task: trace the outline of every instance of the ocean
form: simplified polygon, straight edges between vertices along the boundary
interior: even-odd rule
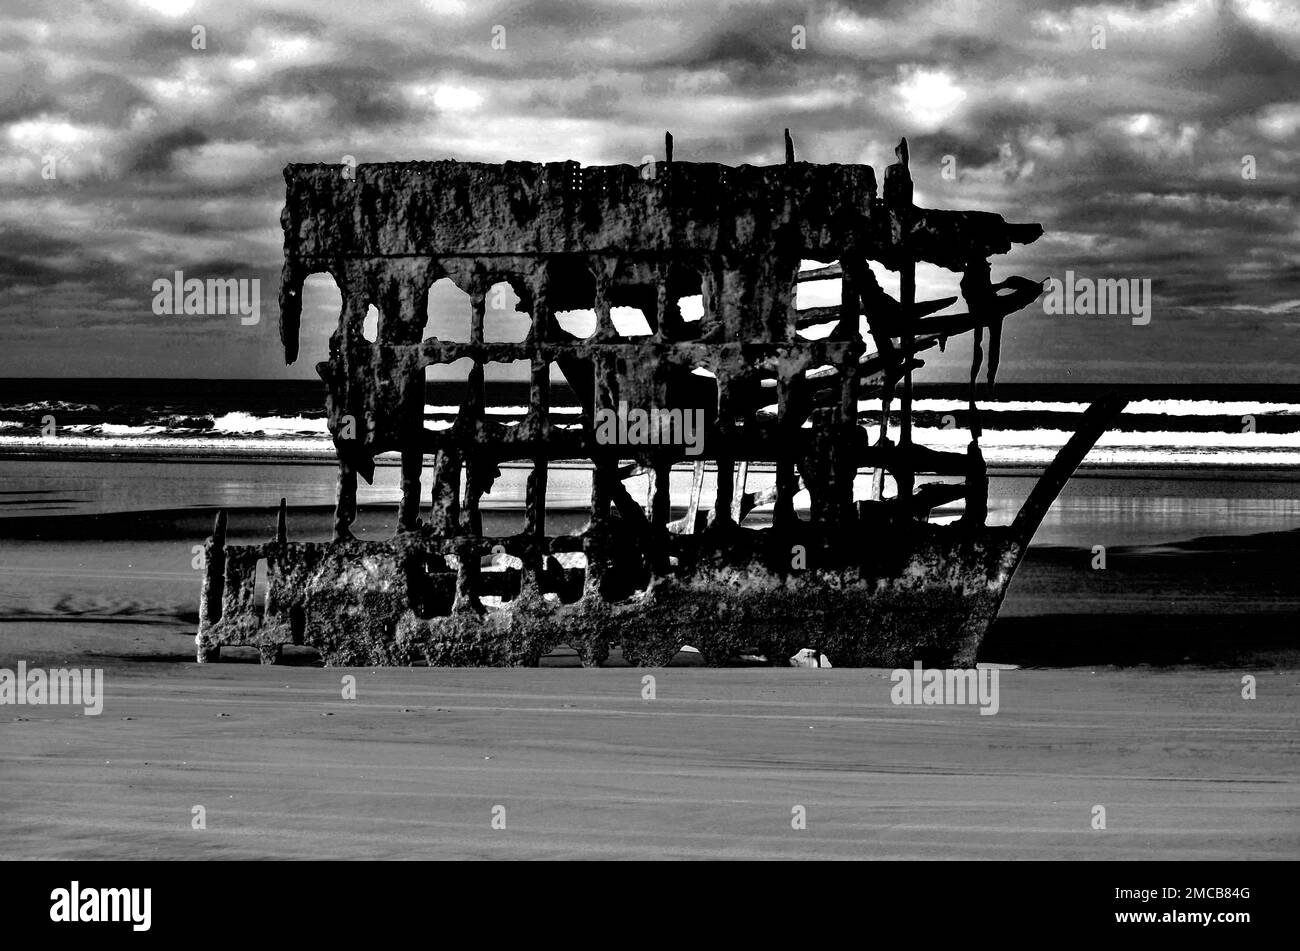
[[[0,455],[88,452],[139,452],[149,454],[234,454],[286,459],[333,456],[325,421],[323,385],[314,381],[9,379],[0,381]],[[991,397],[981,391],[984,457],[992,467],[1044,466],[1072,433],[1077,415],[1104,392],[1118,391],[1131,400],[1116,426],[1100,440],[1084,464],[1090,467],[1155,467],[1300,468],[1300,386],[1002,384]],[[938,449],[962,449],[967,441],[966,386],[959,384],[918,385],[915,392],[914,439]],[[489,416],[504,424],[520,421],[526,412],[528,391],[524,382],[488,382],[485,393]],[[425,425],[432,429],[449,428],[457,414],[464,384],[443,381],[426,385]],[[555,425],[577,425],[579,409],[566,383],[552,382],[551,413]],[[875,402],[862,401],[863,411],[878,407]]]
[[[219,508],[228,512],[230,541],[244,543],[272,538],[279,499],[288,499],[290,538],[327,541],[331,531],[335,472],[318,383],[234,381],[0,380],[0,624],[142,623],[177,632],[177,655],[189,652],[201,583],[195,555]],[[1019,664],[1224,662],[1231,658],[1289,656],[1300,617],[1300,587],[1294,571],[1300,548],[1300,387],[1118,387],[1132,402],[1046,514],[980,659]],[[983,401],[984,451],[990,466],[989,523],[1007,525],[1088,402],[1114,387],[999,385],[995,399]],[[918,387],[915,438],[927,446],[960,449],[966,442],[964,386]],[[581,530],[590,496],[590,467],[577,460],[551,464],[547,487],[546,530],[551,535]],[[387,538],[394,530],[400,471],[395,458],[380,459],[373,483],[359,486],[356,531],[361,538]],[[521,530],[527,464],[507,465],[483,503],[485,532],[504,535]],[[528,399],[524,383],[488,383],[487,402],[503,423],[522,417]],[[462,387],[432,383],[425,397],[428,426],[450,425]],[[690,466],[679,466],[670,481],[674,517],[684,512],[691,478]],[[561,383],[552,393],[556,417],[577,419],[577,408]],[[750,468],[750,490],[771,484],[770,466]],[[934,513],[939,522],[959,516],[960,503]],[[634,497],[645,497],[646,479],[626,482]],[[770,515],[759,508],[744,523],[760,527]],[[707,473],[704,499],[712,498],[712,471]],[[42,433],[53,417],[54,436]]]

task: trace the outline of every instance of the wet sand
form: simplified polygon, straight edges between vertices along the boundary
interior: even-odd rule
[[[1214,536],[1171,543],[1108,545],[1105,570],[1094,570],[1094,551],[1077,545],[1034,545],[1015,575],[999,617],[980,651],[980,661],[1032,666],[1170,664],[1300,666],[1300,585],[1294,567],[1300,559],[1300,530]],[[0,622],[44,622],[46,632],[65,631],[92,652],[97,648],[79,625],[106,622],[163,625],[177,631],[195,629],[201,581],[195,548],[211,530],[211,509],[195,508],[79,515],[0,517]],[[229,540],[240,543],[267,541],[274,530],[275,508],[231,508]],[[328,506],[290,508],[290,538],[328,539],[332,515]],[[393,533],[392,507],[364,507],[354,528],[361,538],[386,539]],[[484,512],[488,533],[518,531],[521,512]],[[557,534],[580,527],[586,515],[568,511],[548,513],[548,529]],[[29,648],[42,650],[39,639]]]
[[[1300,671],[1258,669],[1258,700],[1241,699],[1240,670],[1009,670],[1000,672],[1000,712],[982,717],[976,707],[894,706],[887,671],[832,669],[329,669],[230,662],[200,667],[188,661],[190,636],[170,624],[8,622],[0,625],[0,666],[64,663],[105,667],[105,707],[98,718],[67,707],[0,707],[0,856],[7,858],[375,858],[1252,859],[1300,858]],[[342,677],[356,676],[357,699],[342,700]],[[195,805],[206,808],[206,831],[190,828]],[[1106,808],[1106,830],[1091,829],[1093,806]],[[655,676],[656,699],[642,699],[642,677]],[[806,808],[807,829],[791,828],[795,806]],[[495,806],[505,807],[505,829],[492,829]]]

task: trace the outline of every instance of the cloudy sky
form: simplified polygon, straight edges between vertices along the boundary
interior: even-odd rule
[[[763,164],[782,161],[782,127],[791,127],[801,161],[870,163],[881,174],[900,135],[909,138],[918,205],[985,209],[1047,228],[1040,242],[996,260],[995,273],[1152,280],[1152,322],[1136,327],[1125,317],[1051,316],[1036,307],[1009,322],[1001,379],[1008,381],[1297,382],[1300,378],[1300,11],[1294,0],[1198,0],[1082,5],[1026,0],[858,4],[427,0],[386,3],[218,0],[4,0],[0,25],[0,376],[312,377],[337,313],[337,293],[326,278],[313,279],[305,301],[303,357],[285,368],[277,342],[275,297],[282,253],[283,164],[452,158],[636,164],[673,131],[677,159]],[[159,317],[152,312],[153,282],[180,269],[189,277],[259,278],[263,320],[251,327],[229,317]],[[961,378],[969,349],[931,358],[922,379]],[[955,275],[927,269],[918,277],[923,296],[956,287]]]

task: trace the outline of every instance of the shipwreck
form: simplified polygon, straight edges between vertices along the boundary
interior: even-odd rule
[[[221,512],[207,544],[196,658],[215,661],[224,645],[253,646],[272,664],[287,644],[310,646],[332,665],[531,665],[561,644],[596,666],[616,647],[632,665],[665,665],[687,644],[718,666],[750,653],[780,664],[804,647],[821,651],[838,666],[972,666],[1035,530],[1067,480],[1125,404],[1116,397],[1094,402],[1009,526],[990,525],[977,389],[995,382],[1003,321],[1037,300],[1043,286],[1024,277],[992,282],[989,258],[1038,239],[1043,228],[984,213],[915,207],[905,139],[879,187],[872,167],[796,162],[787,131],[785,164],[763,167],[673,161],[669,135],[665,161],[645,166],[434,161],[360,165],[288,165],[279,329],[287,363],[298,358],[302,283],[313,272],[332,275],[343,303],[327,361],[318,364],[339,468],[333,539],[289,541],[283,502],[276,538],[258,545],[229,544]],[[918,355],[964,333],[974,335],[966,450],[940,451],[914,442],[912,396]],[[627,442],[598,438],[596,420],[619,407],[700,410],[705,430],[692,455],[679,440]],[[400,453],[401,488],[395,536],[378,542],[353,538],[358,476],[371,480],[378,454]],[[589,521],[580,533],[547,534],[548,463],[587,459],[592,469]],[[503,463],[529,463],[523,532],[485,536],[479,505]],[[531,367],[527,415],[517,426],[502,426],[485,411],[484,365],[523,360]],[[428,429],[423,416],[426,366],[471,361],[459,415],[450,429]],[[471,301],[469,341],[424,338],[430,286],[449,277]],[[532,321],[523,342],[490,342],[485,336],[486,294],[507,281]],[[958,273],[966,312],[942,314],[956,299],[915,300],[918,261]],[[581,401],[581,424],[558,426],[549,410],[553,364]],[[839,305],[799,309],[797,285],[833,277],[842,283]],[[561,328],[554,315],[577,308],[595,311],[595,331],[582,338]],[[651,333],[628,336],[614,326],[611,307],[639,307]],[[675,465],[691,469],[689,505],[673,508],[668,476]],[[775,469],[771,487],[749,492],[750,465]],[[884,291],[868,262],[899,274],[897,297]],[[962,515],[946,525],[930,520],[936,506],[962,503]],[[703,316],[684,320],[678,301],[701,295]],[[371,305],[380,313],[376,340],[366,340],[362,323]],[[255,604],[255,576],[266,562],[266,601]],[[643,502],[624,483],[637,474],[650,482]],[[758,508],[771,513],[766,527],[744,524]],[[713,498],[704,498],[705,470],[717,472]],[[854,494],[858,473],[870,474],[870,490]]]

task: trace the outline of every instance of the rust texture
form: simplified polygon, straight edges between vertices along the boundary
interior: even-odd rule
[[[302,285],[310,273],[329,272],[342,293],[342,309],[327,361],[319,364],[339,465],[334,540],[289,543],[283,509],[275,542],[230,546],[221,516],[208,545],[197,657],[214,660],[223,644],[254,645],[273,663],[286,643],[313,646],[331,664],[530,665],[561,643],[575,649],[585,664],[600,664],[614,645],[634,664],[663,665],[688,644],[715,665],[752,650],[779,664],[802,647],[818,648],[839,665],[971,665],[1028,542],[1062,485],[1123,404],[1110,399],[1093,406],[1012,527],[986,526],[987,478],[980,448],[976,380],[985,360],[992,384],[1004,319],[1038,299],[1042,286],[1020,277],[992,283],[988,258],[1037,239],[1043,229],[988,213],[916,208],[904,140],[879,190],[872,167],[798,163],[787,131],[785,165],[758,167],[665,161],[654,167],[442,162],[287,167],[280,331],[288,363],[298,356]],[[966,332],[976,336],[970,398],[971,439],[965,453],[934,451],[911,441],[911,379],[922,352]],[[616,445],[597,439],[596,419],[620,406],[703,410],[703,454],[689,457],[682,445]],[[373,542],[354,539],[357,476],[370,480],[378,453],[401,455],[402,489],[395,537]],[[594,469],[589,523],[579,535],[548,536],[545,523],[548,462],[589,459]],[[530,462],[524,531],[508,537],[484,536],[478,505],[505,461]],[[522,424],[504,428],[485,414],[484,365],[520,360],[531,365],[530,405]],[[471,360],[461,413],[450,430],[427,431],[423,418],[425,367]],[[470,340],[424,339],[429,287],[446,276],[470,296]],[[486,295],[497,282],[508,282],[532,320],[524,342],[487,340]],[[921,261],[958,272],[965,313],[937,315],[955,300],[915,301],[914,268]],[[551,364],[556,364],[582,403],[581,426],[558,426],[548,413]],[[840,278],[841,305],[796,309],[799,281]],[[690,507],[675,520],[669,505],[668,472],[680,463],[694,463]],[[652,333],[628,337],[617,332],[609,312],[618,305],[640,308]],[[556,312],[594,309],[596,330],[584,340],[560,328]],[[773,489],[746,491],[750,463],[775,466]],[[933,507],[962,499],[964,517],[942,527],[928,522]],[[858,401],[879,399],[880,439],[870,442]],[[868,261],[900,273],[898,300],[881,289]],[[265,605],[253,604],[256,565],[265,558],[269,572]],[[635,500],[623,480],[641,472],[651,476],[649,498]],[[772,526],[758,530],[742,524],[755,507],[771,504]],[[684,321],[677,301],[702,294],[703,318]],[[367,341],[361,328],[371,304],[379,313],[377,340]],[[874,471],[871,497],[854,498],[854,478]],[[718,472],[713,499],[701,498],[706,462]],[[811,500],[807,519],[793,505],[802,488]],[[513,567],[483,566],[495,554],[512,556]],[[801,272],[804,259],[835,263]],[[819,340],[800,332],[830,325]],[[885,473],[898,490],[885,498]]]

